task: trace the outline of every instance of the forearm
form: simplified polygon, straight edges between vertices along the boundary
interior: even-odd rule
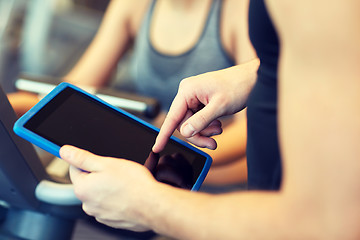
[[[110,53],[111,49],[101,49],[95,46],[97,44],[95,40],[90,47],[85,53],[80,60],[70,72],[65,76],[64,75],[64,80],[77,85],[83,85],[97,87],[104,86],[108,82],[112,75],[115,70],[118,60],[121,56],[115,55],[112,53]]]
[[[288,214],[291,211],[285,206],[291,206],[285,202],[285,196],[280,192],[250,192],[236,193],[224,195],[211,195],[203,193],[198,193],[194,194],[187,191],[177,189],[166,186],[162,186],[158,191],[153,191],[152,201],[147,201],[144,210],[146,217],[148,217],[147,222],[155,231],[161,234],[168,235],[177,239],[290,239],[294,239],[292,233],[300,232],[306,225],[302,226],[294,224],[299,216]]]

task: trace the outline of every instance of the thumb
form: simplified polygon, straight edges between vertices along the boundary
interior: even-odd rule
[[[101,169],[101,161],[99,161],[99,156],[93,154],[88,151],[71,146],[67,145],[64,145],[60,150],[60,155],[63,160],[67,162],[71,165],[84,171],[89,172],[93,172],[100,171]]]
[[[180,129],[181,134],[185,137],[189,138],[200,132],[209,126],[210,122],[211,123],[220,116],[221,116],[219,109],[219,105],[214,102],[216,101],[213,101],[187,119],[182,125]]]

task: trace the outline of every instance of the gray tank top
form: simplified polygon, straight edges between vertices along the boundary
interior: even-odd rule
[[[225,51],[222,45],[220,35],[220,20],[222,0],[214,0],[211,7],[207,20],[202,33],[197,43],[188,51],[176,56],[163,54],[157,51],[152,45],[150,41],[150,27],[155,2],[154,0],[145,16],[141,27],[137,36],[131,61],[130,62],[130,76],[135,86],[135,90],[141,95],[153,97],[159,100],[163,110],[167,111],[170,107],[171,103],[177,92],[178,86],[181,80],[187,77],[192,76],[233,66],[234,62]]]

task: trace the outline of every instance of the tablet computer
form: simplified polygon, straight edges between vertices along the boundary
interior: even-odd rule
[[[36,105],[15,122],[14,131],[18,135],[58,157],[60,148],[64,145],[72,145],[89,151],[97,155],[121,158],[134,161],[147,166],[157,180],[179,187],[198,191],[208,172],[212,161],[210,156],[184,141],[172,136],[165,148],[160,154],[153,154],[151,150],[160,129],[121,109],[115,107],[95,96],[79,88],[68,83],[61,83],[47,95]]]

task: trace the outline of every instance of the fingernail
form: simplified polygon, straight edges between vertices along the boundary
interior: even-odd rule
[[[188,124],[184,126],[183,131],[184,136],[189,136],[191,137],[195,135],[195,131],[194,127],[190,124]]]
[[[211,150],[215,150],[215,149],[212,145],[208,145],[205,147]]]

